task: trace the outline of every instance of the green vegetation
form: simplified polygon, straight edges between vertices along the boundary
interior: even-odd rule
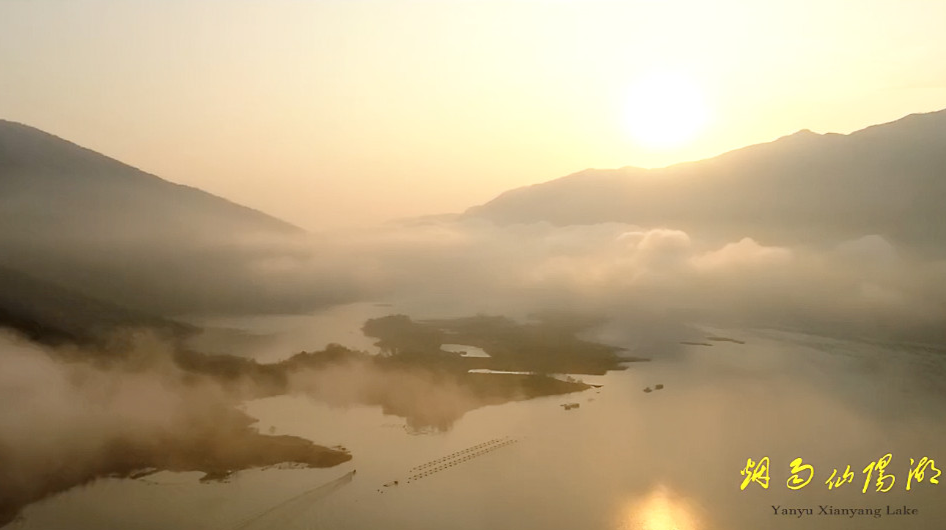
[[[205,421],[195,422],[187,432],[168,432],[152,438],[131,437],[114,439],[107,447],[102,448],[100,458],[64,460],[39,480],[14,474],[5,474],[4,494],[0,496],[0,526],[12,521],[24,506],[51,495],[105,476],[122,477],[140,477],[157,470],[184,471],[201,471],[205,473],[203,480],[220,480],[239,470],[288,462],[295,462],[311,467],[331,467],[352,459],[348,452],[319,446],[306,439],[293,436],[264,436],[250,426],[255,420],[230,407],[207,408]],[[6,455],[0,449],[0,465]]]
[[[564,315],[542,315],[533,322],[521,324],[502,316],[477,316],[444,320],[414,321],[405,315],[392,315],[367,321],[363,328],[365,334],[379,339],[377,344],[386,355],[425,357],[431,362],[441,364],[448,359],[465,372],[473,368],[512,371],[526,371],[540,373],[567,373],[597,375],[621,368],[619,363],[626,360],[616,356],[621,349],[576,338],[577,333],[593,325],[592,321],[578,319],[570,320]],[[464,344],[479,347],[489,354],[491,358],[466,358],[444,352],[439,347],[445,342]]]
[[[351,388],[359,404],[380,406],[384,413],[404,417],[411,429],[441,431],[446,430],[467,412],[480,407],[546,396],[559,395],[586,390],[592,386],[576,380],[562,380],[541,374],[507,374],[469,373],[466,361],[475,360],[444,352],[438,353],[406,351],[396,354],[378,356],[351,350],[339,345],[328,345],[325,350],[317,352],[303,352],[272,366],[288,376],[307,377],[307,373],[339,369],[340,373],[357,373],[369,378],[371,383],[360,388]]]

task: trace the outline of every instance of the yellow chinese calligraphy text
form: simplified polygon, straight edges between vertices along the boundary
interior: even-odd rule
[[[761,458],[759,462],[754,462],[751,458],[747,459],[747,463],[745,469],[741,471],[741,475],[746,476],[739,488],[744,491],[751,482],[756,482],[761,485],[766,490],[769,485],[769,467],[770,461],[768,456]]]
[[[842,475],[836,478],[839,470],[834,469],[830,478],[826,482],[829,490],[839,487],[846,483],[852,483],[855,476],[856,475],[852,472],[849,464]]]
[[[891,489],[895,481],[895,476],[891,474],[885,474],[885,470],[892,457],[892,453],[888,453],[880,459],[871,463],[862,471],[866,476],[865,483],[861,493],[866,493],[870,483],[873,471],[876,469],[878,472],[878,477],[876,483],[876,491],[881,492],[886,492]],[[889,483],[884,482],[889,478]]]
[[[936,473],[928,479],[931,484],[938,484],[938,478],[941,472],[937,467],[936,469],[934,460],[926,457],[922,457],[916,467],[913,467],[914,463],[914,459],[910,459],[911,468],[908,475],[908,481],[906,487],[907,492],[911,489],[911,483],[914,479],[918,482],[923,482],[925,471],[928,469]]]
[[[802,464],[802,458],[796,458],[791,463],[791,470],[792,474],[787,481],[787,487],[790,489],[797,490],[802,488],[808,484],[812,479],[814,475],[814,470],[812,466],[808,464]],[[808,477],[802,478],[799,474],[806,473]]]

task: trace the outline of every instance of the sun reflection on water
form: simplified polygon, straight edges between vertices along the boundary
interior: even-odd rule
[[[630,502],[623,511],[618,529],[623,530],[697,530],[701,528],[694,506],[690,503],[672,492],[668,487],[660,485],[654,488],[643,497]]]

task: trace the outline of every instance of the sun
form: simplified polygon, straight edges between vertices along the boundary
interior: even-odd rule
[[[677,72],[654,72],[638,78],[631,86],[626,101],[625,124],[630,136],[638,143],[649,148],[672,148],[682,145],[696,137],[705,127],[709,118],[709,113],[699,85],[685,75]]]

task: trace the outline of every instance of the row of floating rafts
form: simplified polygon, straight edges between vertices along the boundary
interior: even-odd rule
[[[450,468],[503,447],[516,443],[518,440],[506,437],[494,439],[450,454],[446,456],[412,468],[408,471],[415,472],[405,481],[408,483],[425,478],[433,474]],[[399,485],[399,481],[395,480],[382,485],[385,487],[390,487]],[[383,490],[377,490],[383,493]]]
[[[407,482],[415,481],[455,466],[503,447],[518,442],[514,439],[506,439],[487,446],[477,451],[467,453],[466,451],[459,452],[455,457],[445,460],[436,467],[430,468],[424,465],[425,471],[421,471],[418,467],[418,472],[408,478]]]
[[[460,451],[455,452],[443,457],[412,468],[411,471],[418,470],[433,466],[446,461],[458,458],[476,451],[495,445],[506,442],[510,438],[497,438]]]

